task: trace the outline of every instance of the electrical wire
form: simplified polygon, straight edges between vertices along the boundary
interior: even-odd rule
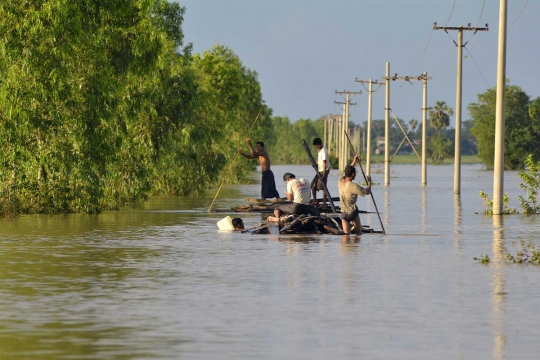
[[[444,76],[439,80],[431,81],[437,83],[442,83],[451,75],[456,73],[457,72],[457,68],[453,68]]]
[[[447,56],[443,63],[433,72],[429,75],[435,75],[444,65],[449,59],[450,57],[454,52],[456,48],[454,46],[451,51]]]
[[[478,42],[478,41],[484,32],[482,32],[484,31],[480,32],[480,34],[471,48],[470,52],[471,51],[472,51]]]
[[[480,13],[479,18],[475,27],[477,28],[479,24],[480,23],[484,8],[485,4],[485,0],[483,0],[482,8]]]
[[[523,12],[525,8],[528,3],[529,0],[526,0],[526,1],[523,7],[517,17],[512,24],[508,27],[507,26],[507,30],[508,30],[514,26],[514,25],[520,17]]]
[[[429,44],[434,30],[432,26],[432,29],[429,36],[428,40],[425,46],[422,54],[416,66],[413,71],[409,72],[413,75],[419,66],[421,62],[425,55],[427,48]]]
[[[485,4],[485,0],[483,0],[483,2],[480,14],[476,25],[475,28],[477,28],[481,20]],[[468,42],[475,36],[476,32],[474,32],[469,38],[466,42],[466,43]]]
[[[445,25],[445,27],[447,26],[452,16],[453,12],[456,2],[456,0],[454,0],[454,3],[453,3],[451,11],[448,19]]]
[[[481,70],[475,60],[471,53],[467,48],[468,47],[463,47],[466,49],[477,68],[485,82],[489,89],[490,88],[493,86],[490,86],[483,74]]]

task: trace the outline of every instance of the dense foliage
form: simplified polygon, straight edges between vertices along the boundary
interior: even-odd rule
[[[223,168],[235,154],[231,149],[243,142],[241,131],[249,127],[261,107],[262,99],[256,73],[244,67],[232,51],[223,47],[216,47],[202,55],[191,56],[189,46],[183,47],[182,25],[184,8],[164,0],[26,0],[22,1],[4,0],[0,6],[0,145],[3,150],[0,160],[0,213],[50,212],[97,212],[137,201],[151,194],[183,194],[200,191],[218,180]],[[255,131],[263,132],[269,126],[271,110],[264,108]],[[238,177],[253,167],[248,162],[237,162],[234,173]]]
[[[518,195],[520,206],[524,214],[540,214],[540,205],[538,205],[537,197],[540,189],[540,161],[535,162],[532,155],[526,156],[525,163],[526,167],[524,170],[520,170],[518,175],[523,181],[519,186],[521,190],[524,190],[527,194],[527,199],[521,195]],[[493,201],[490,194],[480,191],[479,194],[483,200],[484,214],[493,215]],[[519,213],[517,209],[508,207],[510,199],[506,193],[503,194],[503,214],[517,214]]]
[[[506,89],[505,114],[504,164],[506,169],[516,169],[523,168],[526,157],[532,153],[534,158],[540,158],[540,149],[538,145],[540,141],[540,98],[530,102],[530,97],[519,86],[508,85]],[[473,119],[474,125],[471,130],[478,142],[479,156],[487,168],[493,168],[494,158],[495,125],[496,109],[496,88],[490,88],[484,93],[478,95],[478,103],[472,103],[467,107]]]
[[[310,164],[309,158],[302,144],[302,139],[305,139],[313,154],[316,150],[312,145],[313,138],[323,138],[324,130],[324,120],[320,119],[313,121],[309,119],[300,119],[291,124],[289,117],[280,117],[276,116],[272,118],[272,128],[265,140],[266,148],[270,155],[273,163],[280,164]]]

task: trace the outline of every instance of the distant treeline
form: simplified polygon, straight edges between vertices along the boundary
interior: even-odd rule
[[[272,162],[276,164],[310,164],[309,159],[301,143],[301,139],[306,139],[313,152],[317,149],[310,145],[315,137],[324,138],[324,116],[316,120],[302,119],[292,122],[286,117],[271,117],[271,126],[264,139],[266,147],[271,157]],[[392,120],[389,132],[390,148],[391,154],[413,154],[414,152],[409,143],[404,137],[403,129],[413,144],[417,152],[421,152],[422,126],[418,121],[412,120],[408,123],[398,118],[401,127],[397,125],[395,120]],[[473,121],[469,120],[462,123],[462,145],[461,149],[463,155],[473,155],[477,154],[476,140],[472,135],[470,130],[473,125]],[[373,120],[371,127],[371,153],[375,154],[384,151],[384,145],[378,145],[378,141],[384,141],[385,133],[385,120]],[[349,128],[352,135],[352,128],[360,128],[359,133],[361,146],[365,147],[367,134],[365,121],[361,126],[349,121]],[[449,142],[453,149],[455,134],[454,129],[443,127],[441,131],[441,137]],[[428,124],[427,132],[428,144],[428,154],[434,151],[429,147],[430,139],[436,136],[436,129]],[[331,149],[331,163],[337,167],[337,158],[335,158],[335,149]],[[365,150],[363,148],[360,155],[364,155]]]

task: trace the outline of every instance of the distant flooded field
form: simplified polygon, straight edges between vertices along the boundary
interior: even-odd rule
[[[390,158],[393,165],[400,164],[421,164],[421,154],[419,154],[420,158],[414,154],[408,154],[404,155],[400,154]],[[480,158],[476,155],[464,155],[461,159],[461,164],[480,164],[481,162]],[[371,163],[384,163],[385,159],[384,154],[379,155],[371,155]],[[454,158],[448,158],[443,161],[443,164],[454,164]],[[431,159],[427,158],[428,166],[434,166]]]

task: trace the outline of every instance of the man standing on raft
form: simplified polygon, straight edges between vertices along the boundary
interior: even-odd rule
[[[265,151],[263,142],[256,142],[256,151],[254,150],[250,137],[245,140],[248,144],[252,155],[244,154],[240,148],[238,151],[238,153],[248,159],[254,159],[258,158],[260,163],[262,173],[261,192],[261,199],[265,200],[268,198],[279,198],[279,194],[276,188],[274,176],[273,172],[270,170],[271,162],[268,153]]]
[[[327,148],[322,144],[322,140],[320,138],[316,138],[313,140],[313,144],[318,150],[318,170],[319,174],[316,174],[311,183],[311,187],[312,191],[313,199],[311,202],[314,206],[318,204],[317,195],[317,190],[322,190],[323,194],[323,200],[322,205],[325,206],[327,199],[327,194],[323,185],[326,185],[330,169],[329,154]],[[319,176],[322,178],[322,184]]]
[[[367,187],[363,188],[358,184],[353,182],[356,177],[356,173],[355,164],[360,161],[358,155],[356,155],[351,165],[345,167],[344,172],[344,176],[340,177],[338,181],[338,186],[341,208],[341,215],[343,231],[348,235],[350,233],[351,227],[350,222],[354,223],[355,233],[357,235],[361,235],[361,224],[358,209],[356,205],[358,195],[363,196],[371,194],[371,177],[367,175]]]

